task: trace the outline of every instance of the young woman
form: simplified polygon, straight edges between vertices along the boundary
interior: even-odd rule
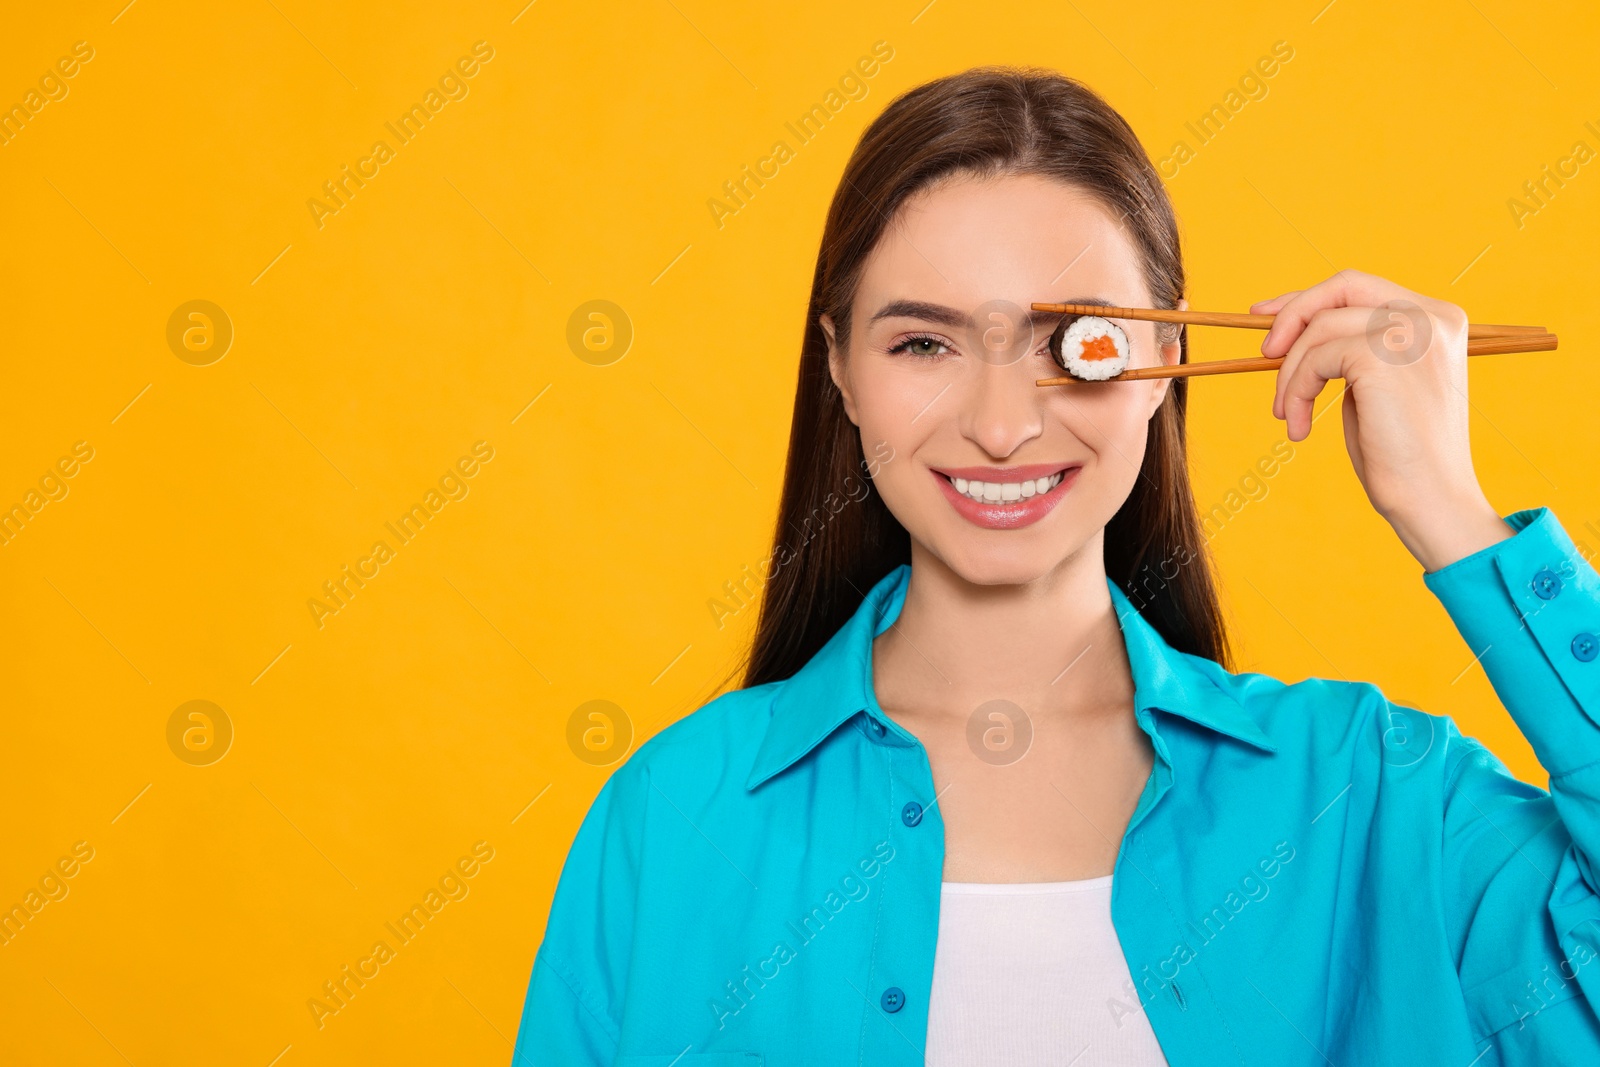
[[[1474,476],[1468,440],[1466,317],[1460,308],[1352,270],[1252,307],[1278,316],[1261,351],[1283,357],[1271,410],[1302,441],[1325,383],[1341,378],[1343,431],[1356,474],[1458,629],[1550,775],[1549,792],[1521,782],[1447,717],[1393,704],[1372,684],[1233,673],[1185,460],[1186,382],[1169,379],[1035,386],[1060,372],[1047,341],[1055,320],[1025,323],[1032,301],[1186,307],[1177,224],[1159,177],[1126,122],[1089,89],[1056,73],[983,68],[932,82],[901,96],[865,131],[831,203],[815,272],[775,548],[745,682],[644,743],[602,788],[570,848],[534,967],[516,1048],[516,1064],[709,1067],[813,1065],[1600,1064],[1600,579],[1546,507],[1498,516]],[[1183,331],[1123,320],[1136,367],[1186,359]],[[1282,550],[1336,569],[1323,545],[1282,545]]]

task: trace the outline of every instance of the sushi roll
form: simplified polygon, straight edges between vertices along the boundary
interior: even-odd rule
[[[1119,325],[1101,316],[1085,315],[1070,320],[1064,319],[1050,339],[1053,355],[1068,373],[1077,378],[1088,380],[1105,380],[1122,373],[1129,364],[1131,352],[1129,340]]]

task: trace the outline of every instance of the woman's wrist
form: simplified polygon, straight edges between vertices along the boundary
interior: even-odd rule
[[[1495,510],[1484,495],[1480,491],[1458,497],[1422,502],[1386,517],[1403,543],[1429,574],[1515,535],[1514,531]]]

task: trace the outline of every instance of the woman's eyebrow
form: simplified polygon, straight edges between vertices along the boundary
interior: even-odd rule
[[[885,318],[901,317],[936,323],[953,329],[970,326],[971,320],[967,314],[955,308],[929,302],[905,299],[898,299],[887,303],[870,318],[869,325]],[[1101,297],[1074,297],[1061,302],[1109,307],[1118,306],[1108,299]],[[1028,316],[1029,324],[1036,326],[1059,317],[1057,312],[1029,311]]]
[[[969,317],[964,313],[954,308],[933,303],[906,299],[898,299],[885,304],[869,321],[869,325],[885,318],[901,317],[917,319],[942,325],[952,328],[969,326]]]

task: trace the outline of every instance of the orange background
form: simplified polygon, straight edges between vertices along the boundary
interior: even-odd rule
[[[1501,512],[1549,504],[1577,542],[1600,549],[1593,255],[1600,242],[1600,85],[1594,5],[1478,0],[1419,13],[1365,2],[1210,5],[936,3],[759,5],[690,0],[333,6],[274,0],[228,5],[116,0],[13,9],[0,36],[0,105],[39,103],[0,146],[1,506],[39,505],[0,548],[5,718],[0,907],[55,893],[0,950],[0,1061],[161,1064],[506,1063],[559,867],[578,823],[611,768],[578,759],[567,726],[586,701],[613,701],[629,724],[612,759],[704,701],[747,644],[753,611],[717,626],[707,602],[769,554],[808,287],[826,205],[856,135],[898,91],[985,61],[1044,64],[1086,79],[1122,110],[1164,168],[1183,223],[1195,307],[1230,311],[1353,266],[1465,306],[1476,322],[1546,323],[1562,337],[1558,354],[1474,359],[1472,426],[1481,481]],[[1533,782],[1545,777],[1402,546],[1365,501],[1331,418],[1269,480],[1247,481],[1284,433],[1270,413],[1270,375],[1204,380],[1193,389],[1193,466],[1199,500],[1232,507],[1213,543],[1247,670],[1374,680],[1396,700],[1451,716]],[[793,152],[733,214],[707,204],[784,139]],[[370,962],[388,923],[432,900],[438,911],[385,962]],[[349,965],[375,975],[335,1013],[307,1007]],[[1197,359],[1251,354],[1249,338],[1200,330]],[[802,146],[784,125],[828,101],[837,112]],[[878,41],[893,53],[871,76],[827,96]],[[338,604],[323,590],[349,566],[369,576]],[[1548,166],[1568,171],[1535,205],[1523,188]],[[1245,78],[1279,41],[1293,52],[1267,79]],[[1187,127],[1216,105],[1228,118],[1203,144]],[[349,167],[368,176],[333,203],[323,189]],[[405,142],[388,129],[416,103],[427,119]],[[47,77],[81,40],[93,54],[58,82]],[[570,332],[574,311],[599,299],[617,309]],[[406,541],[389,529],[420,503],[427,522]],[[215,305],[207,320],[169,319],[196,299]]]

